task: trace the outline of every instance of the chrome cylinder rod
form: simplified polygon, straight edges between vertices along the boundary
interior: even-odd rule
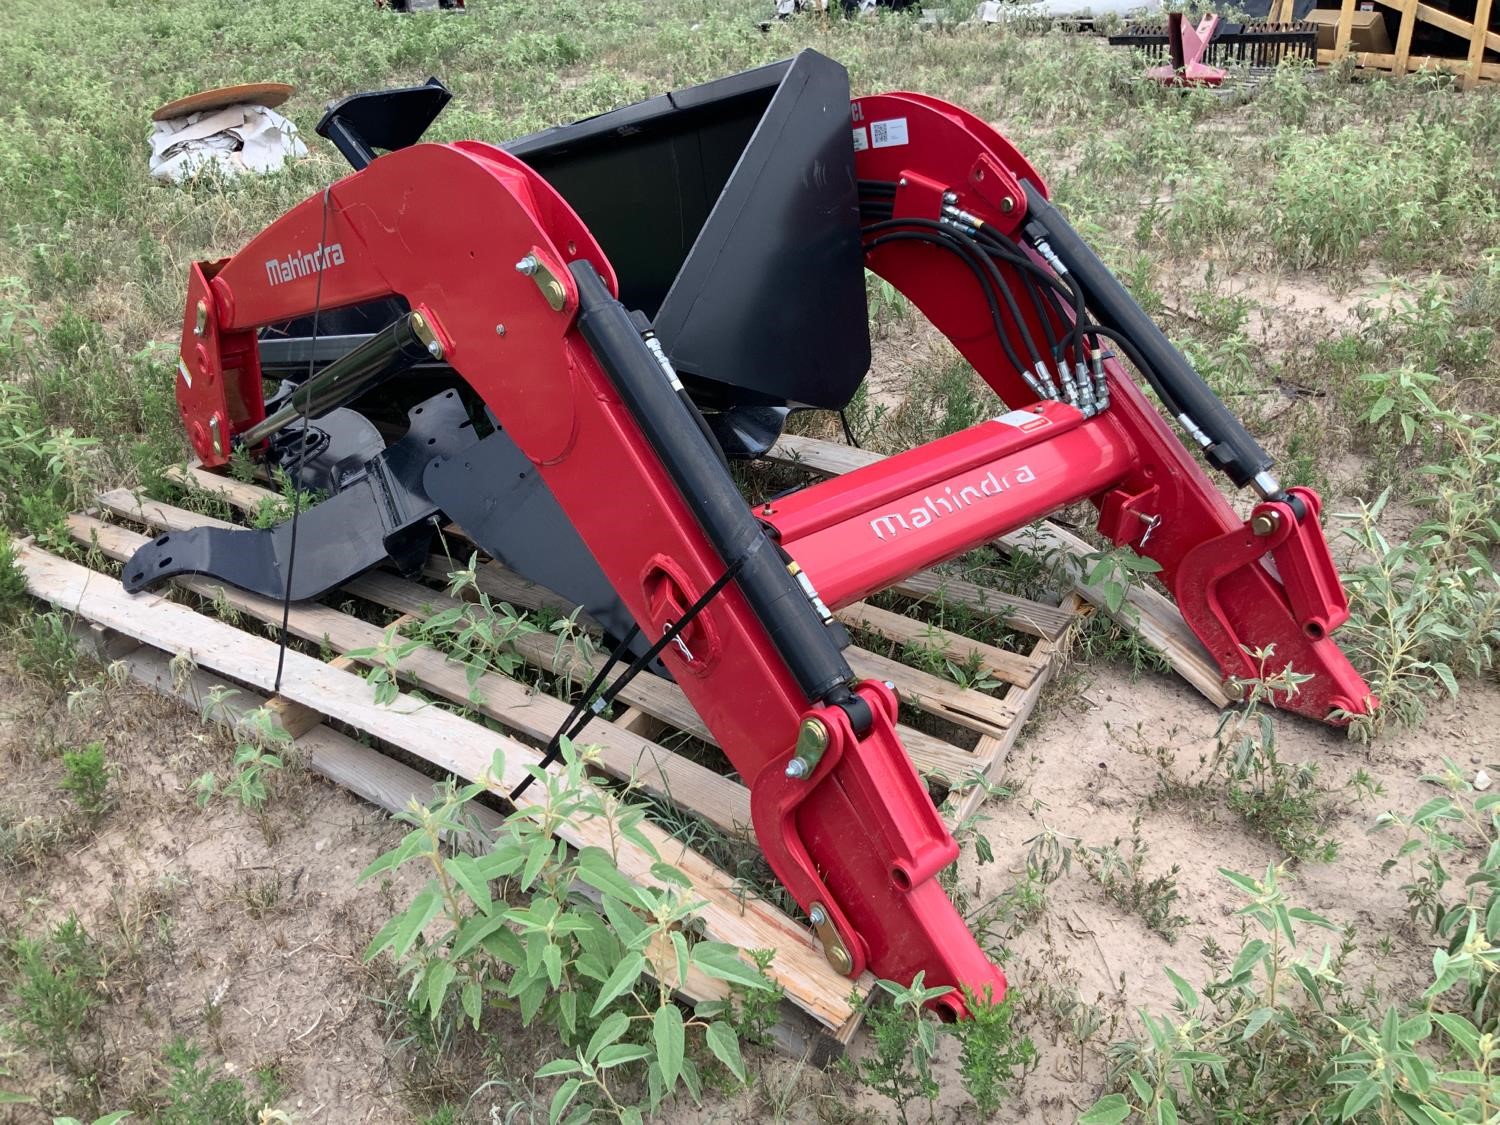
[[[301,417],[316,418],[348,402],[378,383],[422,361],[443,358],[442,345],[421,313],[412,310],[315,374],[293,392],[285,405],[275,413],[243,432],[238,438],[245,447],[254,447]]]

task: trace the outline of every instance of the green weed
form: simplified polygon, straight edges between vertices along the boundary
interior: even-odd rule
[[[1110,899],[1127,912],[1137,914],[1147,927],[1170,942],[1175,942],[1180,932],[1189,922],[1188,917],[1175,912],[1181,895],[1177,881],[1181,868],[1175,864],[1167,873],[1149,876],[1145,868],[1149,847],[1141,834],[1141,819],[1138,815],[1132,822],[1130,839],[1122,849],[1122,839],[1116,838],[1111,844],[1084,846],[1075,850],[1079,863],[1100,885]]]
[[[541,1018],[554,1028],[565,1051],[536,1070],[537,1079],[562,1078],[552,1098],[552,1120],[556,1120],[576,1101],[629,1119],[654,1110],[680,1086],[699,1101],[704,1077],[699,1061],[705,1054],[741,1083],[747,1078],[739,1046],[742,1009],[731,1000],[700,1003],[689,1013],[677,1005],[669,982],[695,968],[745,993],[770,988],[761,966],[746,964],[731,946],[689,938],[687,925],[697,907],[686,876],[662,862],[652,868],[652,887],[625,881],[609,854],[593,847],[573,854],[552,836],[557,825],[571,820],[602,817],[616,835],[650,847],[638,828],[644,811],[620,803],[586,779],[586,758],[565,744],[563,770],[536,773],[539,803],[514,812],[497,838],[476,855],[443,855],[443,840],[470,837],[462,809],[491,783],[490,776],[460,789],[450,784],[436,804],[411,806],[400,818],[415,826],[399,845],[369,865],[362,879],[414,862],[432,873],[419,894],[374,937],[365,954],[370,959],[388,950],[410,984],[409,998],[431,1021],[462,1020],[477,1029],[490,1006],[515,1007],[526,1025]],[[580,880],[600,893],[597,903],[573,889]],[[520,896],[521,905],[508,907],[506,894]],[[504,774],[498,755],[489,775]]]
[[[113,803],[108,791],[112,771],[106,761],[103,742],[95,742],[77,751],[64,751],[62,758],[64,774],[60,787],[71,796],[79,811],[89,820],[97,820]]]
[[[15,938],[6,957],[13,967],[4,1036],[18,1046],[37,1050],[55,1063],[75,1072],[84,1064],[79,1054],[82,1034],[103,999],[101,989],[106,973],[102,952],[75,915],[71,915],[40,938]]]
[[[216,1125],[291,1120],[267,1107],[277,1099],[279,1084],[271,1074],[269,1087],[262,1076],[260,1098],[250,1098],[241,1080],[223,1074],[218,1066],[202,1059],[202,1050],[179,1036],[163,1051],[163,1061],[167,1074],[164,1082],[154,1095],[155,1106],[152,1119],[162,1125]]]

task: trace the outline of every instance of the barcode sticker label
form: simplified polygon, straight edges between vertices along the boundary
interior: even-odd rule
[[[1051,419],[1030,410],[1016,410],[994,418],[995,422],[1022,430],[1024,432],[1030,432],[1052,425]]]
[[[908,143],[907,118],[898,118],[870,123],[872,146],[876,148],[903,146]]]
[[[870,147],[867,131],[862,125],[852,130],[853,143],[854,151],[859,152],[864,151]]]

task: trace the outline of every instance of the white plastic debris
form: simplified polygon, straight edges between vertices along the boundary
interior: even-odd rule
[[[1477,791],[1485,791],[1491,787],[1492,781],[1490,777],[1485,770],[1481,769],[1476,772],[1473,782],[1473,788]]]
[[[1164,8],[1163,0],[1011,0],[1007,2],[984,0],[976,5],[972,19],[977,22],[990,23],[1002,23],[1019,18],[1031,18],[1089,20],[1103,16],[1116,16],[1131,18],[1159,14]]]
[[[150,171],[154,178],[178,182],[195,175],[209,164],[231,179],[245,172],[263,174],[280,170],[288,157],[305,157],[308,151],[299,138],[296,125],[267,107],[251,104],[238,104],[154,123],[151,145]]]

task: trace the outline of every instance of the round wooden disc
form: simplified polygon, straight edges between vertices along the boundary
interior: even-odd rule
[[[248,83],[199,92],[163,105],[152,114],[152,120],[161,121],[185,116],[198,112],[213,110],[240,103],[250,103],[272,108],[283,104],[294,90],[293,86],[283,83]]]

